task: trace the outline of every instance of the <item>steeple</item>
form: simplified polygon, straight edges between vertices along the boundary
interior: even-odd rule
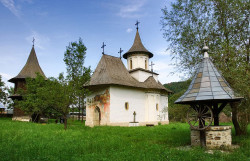
[[[38,61],[34,47],[34,45],[33,45],[29,56],[25,65],[20,72],[16,77],[10,79],[10,80],[8,81],[13,83],[19,79],[24,79],[28,77],[33,78],[37,77],[36,76],[36,73],[40,73],[45,79],[46,77],[41,68]]]
[[[146,54],[150,57],[149,58],[153,57],[153,54],[146,49],[142,43],[141,40],[138,29],[136,32],[136,34],[133,45],[132,46],[123,56],[123,58],[127,59],[127,57],[131,54],[135,53],[142,54]]]

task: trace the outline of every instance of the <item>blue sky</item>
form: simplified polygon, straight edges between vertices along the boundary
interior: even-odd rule
[[[75,0],[0,0],[0,74],[5,82],[9,79],[17,75],[25,64],[31,49],[33,36],[35,39],[35,48],[40,65],[47,77],[57,77],[60,72],[66,73],[66,68],[63,59],[64,53],[69,42],[76,41],[81,37],[87,49],[87,53],[85,62],[85,66],[91,66],[93,72],[102,55],[102,51],[101,46],[103,41],[107,45],[105,48],[105,53],[115,56],[119,56],[118,52],[120,47],[126,52],[132,46],[136,31],[135,23],[137,19],[140,21],[139,30],[142,41],[145,47],[155,55],[150,61],[155,62],[154,71],[160,73],[159,78],[162,83],[172,82],[182,80],[178,74],[170,75],[171,72],[175,71],[174,67],[169,64],[173,63],[171,60],[170,52],[166,51],[168,44],[163,37],[160,21],[162,14],[161,9],[165,6],[169,7],[171,2],[162,0]],[[12,85],[10,82],[6,85]],[[125,64],[126,60],[122,59]]]

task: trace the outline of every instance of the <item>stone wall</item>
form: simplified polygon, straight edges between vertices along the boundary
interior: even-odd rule
[[[231,126],[210,126],[205,130],[206,140],[206,147],[211,149],[215,148],[226,147],[231,146],[232,142],[231,130]],[[200,131],[193,129],[191,129],[191,145],[194,146],[199,146],[200,144]]]

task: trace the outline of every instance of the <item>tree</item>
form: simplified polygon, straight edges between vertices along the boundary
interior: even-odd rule
[[[66,51],[64,54],[64,61],[66,65],[67,71],[67,78],[74,91],[73,97],[74,99],[73,107],[74,107],[78,108],[79,112],[78,118],[80,121],[80,113],[82,109],[82,113],[83,112],[84,104],[84,98],[89,94],[89,90],[85,88],[82,86],[90,80],[90,74],[91,72],[90,67],[84,67],[84,61],[86,56],[86,52],[87,48],[86,47],[83,43],[81,38],[79,38],[79,42],[72,42],[66,47]]]
[[[17,92],[22,95],[23,99],[17,102],[18,106],[25,112],[29,114],[44,115],[55,114],[60,117],[63,117],[64,121],[64,125],[65,131],[67,128],[67,115],[69,114],[70,106],[72,105],[73,101],[73,89],[65,79],[62,73],[59,75],[58,79],[52,77],[47,80],[43,79],[45,78],[39,74],[38,73],[36,78],[26,78],[26,89],[24,90],[20,90]]]
[[[32,115],[34,114],[35,116],[34,120],[31,120],[35,122],[39,121],[39,116],[44,115],[42,116],[46,116],[48,114],[49,106],[47,101],[41,96],[42,92],[45,92],[42,90],[45,90],[47,85],[47,82],[41,74],[37,73],[37,74],[36,78],[26,78],[26,84],[25,89],[20,89],[17,91],[21,96],[22,94],[22,100],[16,102],[18,105],[24,112],[29,114]]]
[[[209,0],[193,1],[180,0],[171,4],[171,11],[166,8],[162,9],[163,14],[162,21],[162,28],[164,32],[164,36],[170,44],[169,48],[172,52],[172,57],[177,60],[176,66],[181,70],[191,73],[196,69],[197,65],[202,59],[201,49],[205,40],[210,49],[209,52],[210,56],[214,63],[221,71],[223,75],[235,91],[245,98],[238,106],[236,103],[231,104],[233,117],[232,117],[237,136],[238,135],[245,134],[250,118],[249,114],[250,100],[250,76],[249,71],[250,67],[249,54],[250,43],[249,25],[250,5],[247,0],[226,0]],[[239,119],[238,114],[245,115]]]
[[[58,79],[52,78],[50,78],[46,87],[43,91],[41,95],[48,103],[50,108],[51,108],[57,113],[64,118],[64,128],[66,131],[67,127],[67,117],[70,111],[70,106],[71,106],[73,102],[73,98],[72,96],[74,91],[73,89],[64,77],[62,73],[60,73]]]
[[[2,82],[2,78],[0,74],[0,102],[3,103],[4,103],[5,95],[5,86],[3,85],[5,85],[3,81]]]

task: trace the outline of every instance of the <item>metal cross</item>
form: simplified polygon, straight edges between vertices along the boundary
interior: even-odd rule
[[[136,29],[138,30],[138,26],[140,22],[137,20],[135,26],[136,24],[137,28]]]
[[[135,120],[136,116],[136,112],[134,111],[133,113],[134,117],[134,121],[132,122],[136,122],[136,118]]]
[[[34,47],[35,38],[33,37],[32,43],[33,41],[33,45]]]
[[[152,63],[154,62],[151,61],[151,65],[148,66],[151,66],[151,70],[153,73],[153,65],[156,65]]]
[[[104,47],[106,46],[103,41],[103,44],[101,48],[103,48],[103,50],[102,54],[104,54]]]
[[[120,53],[120,60],[121,58],[121,54],[123,51],[120,47],[120,51],[117,53]]]

